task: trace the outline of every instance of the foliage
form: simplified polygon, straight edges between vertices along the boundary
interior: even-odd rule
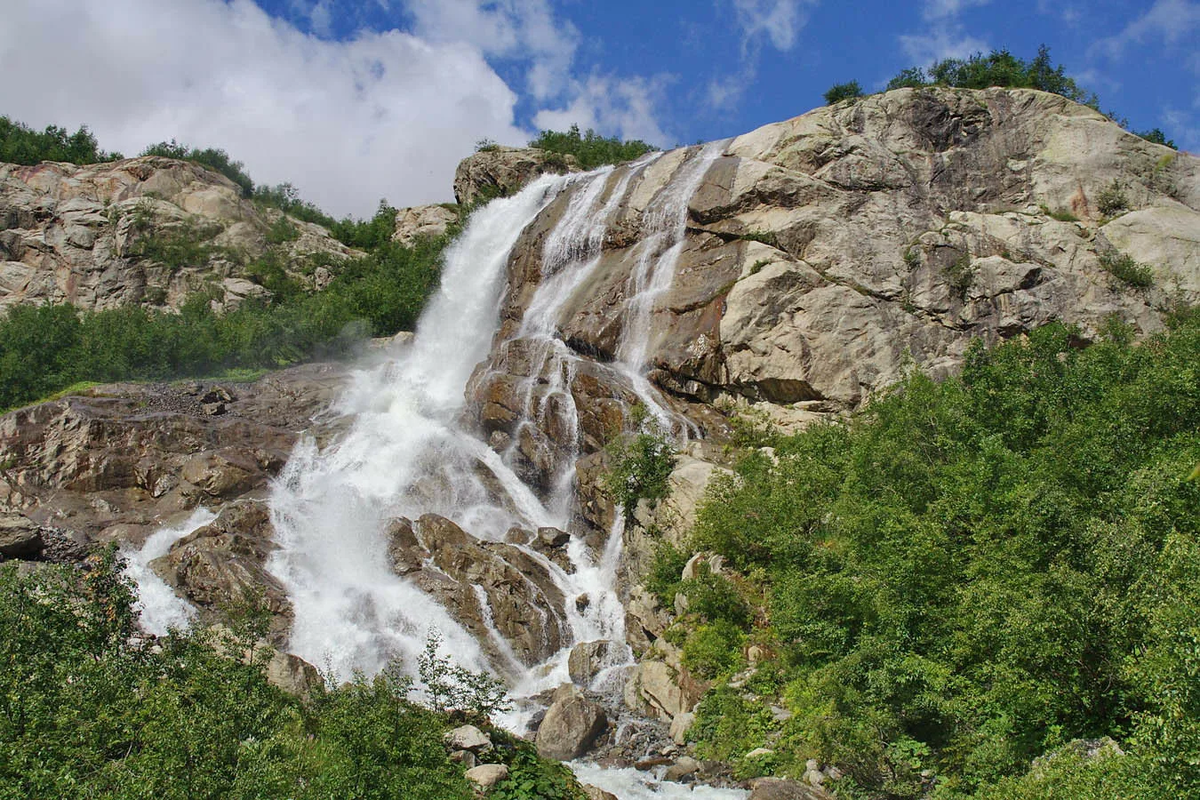
[[[827,105],[833,105],[844,100],[855,99],[863,96],[863,91],[860,85],[855,79],[849,82],[834,85],[822,95]]]
[[[587,171],[606,164],[618,164],[633,160],[656,149],[642,140],[622,140],[618,137],[603,137],[590,128],[582,135],[577,125],[572,125],[567,132],[543,131],[534,139],[529,142],[529,146],[564,156],[574,156],[580,166]]]
[[[371,680],[361,677],[335,688],[316,688],[307,704],[269,685],[263,673],[271,651],[254,644],[262,626],[235,619],[226,634],[174,632],[149,644],[135,636],[134,591],[111,548],[96,555],[80,569],[56,565],[0,565],[0,709],[0,797],[43,799],[100,797],[127,800],[290,797],[296,800],[413,798],[417,800],[468,800],[474,796],[459,764],[451,762],[441,740],[452,719],[407,700],[411,681],[386,672]],[[499,797],[581,799],[578,786],[563,765],[539,760],[532,746],[493,729],[498,755],[510,765],[510,779],[496,789]],[[245,652],[253,656],[238,660],[222,654]]]
[[[194,148],[173,139],[168,142],[160,142],[149,146],[140,153],[141,156],[157,156],[194,162],[223,175],[239,187],[243,196],[247,198],[253,196],[254,186],[252,179],[245,171],[244,164],[231,158],[225,150],[218,148]]]
[[[1200,317],[1181,313],[1170,332],[1134,345],[1128,331],[1110,325],[1107,338],[1081,349],[1079,332],[1057,323],[990,350],[976,344],[969,350],[961,377],[937,383],[917,372],[847,423],[820,425],[775,442],[778,464],[760,455],[742,460],[734,477],[716,479],[695,527],[693,547],[721,553],[734,567],[765,576],[769,629],[754,634],[770,636],[791,720],[776,723],[737,692],[718,688],[703,702],[695,734],[702,752],[720,758],[778,735],[776,771],[800,773],[808,756],[838,765],[847,776],[838,790],[855,797],[918,797],[936,787],[939,798],[964,797],[996,784],[1012,790],[986,796],[1085,798],[1186,796],[1199,792],[1200,686],[1200,558],[1200,481],[1188,479],[1200,463]],[[1128,756],[1086,762],[1069,758],[1030,770],[1030,760],[1079,738],[1118,737]],[[699,664],[721,665],[714,635],[700,639]]]
[[[949,285],[959,299],[964,299],[974,282],[976,269],[972,265],[969,253],[964,252],[956,260],[945,267],[944,272]]]
[[[44,161],[68,162],[81,165],[122,159],[121,153],[109,153],[100,149],[95,136],[83,125],[74,134],[69,134],[66,129],[51,125],[39,132],[6,116],[0,116],[0,162],[27,165],[35,165]]]
[[[1128,201],[1123,188],[1118,180],[1114,179],[1112,183],[1098,193],[1096,201],[1098,210],[1104,217],[1112,217],[1129,208]]]
[[[587,800],[587,796],[582,790],[569,768],[560,762],[546,761],[537,757],[535,748],[531,743],[494,729],[491,735],[502,760],[509,768],[509,777],[495,786],[487,795],[492,800]]]
[[[272,186],[255,185],[251,198],[259,205],[277,209],[296,219],[317,224],[332,229],[336,221],[310,202],[302,200],[296,187],[287,182]]]
[[[1073,213],[1065,209],[1053,210],[1045,205],[1040,205],[1039,208],[1043,214],[1057,221],[1064,222],[1078,222],[1079,218]]]
[[[1129,286],[1137,288],[1147,288],[1153,285],[1153,272],[1149,266],[1139,263],[1129,255],[1111,251],[1103,251],[1098,256],[1101,267],[1123,283]]]
[[[1006,49],[994,49],[986,54],[976,53],[964,59],[950,58],[935,62],[927,70],[920,67],[910,67],[902,70],[887,83],[886,90],[932,86],[944,86],[973,89],[982,89],[990,87],[1029,88],[1057,94],[1100,111],[1100,103],[1096,94],[1078,85],[1073,78],[1067,76],[1063,65],[1053,65],[1049,47],[1043,44],[1034,58],[1028,61],[1015,56]],[[1149,141],[1175,148],[1174,144],[1159,128],[1135,134]],[[1109,118],[1127,128],[1127,121],[1106,112]]]
[[[674,446],[656,421],[650,417],[643,406],[633,406],[631,414],[635,432],[612,440],[605,448],[610,467],[602,482],[603,489],[614,502],[623,507],[627,518],[631,518],[639,500],[658,501],[668,494],[668,479],[676,462],[676,452]]]
[[[169,227],[165,226],[149,232],[149,210],[140,207],[135,210],[133,229],[138,235],[128,250],[130,255],[161,263],[174,272],[186,266],[204,266],[213,255],[220,253],[222,249],[211,244],[211,239],[223,231],[222,225],[214,223],[205,224],[191,216]]]
[[[205,294],[197,294],[185,302],[179,313],[135,307],[83,312],[69,305],[15,306],[0,314],[0,410],[42,398],[79,381],[154,380],[203,375],[229,368],[275,368],[313,357],[326,357],[346,352],[366,335],[381,336],[413,328],[428,296],[435,290],[439,276],[441,252],[449,239],[423,240],[410,249],[391,242],[365,257],[342,262],[332,282],[320,293],[305,293],[285,272],[278,258],[267,255],[246,267],[249,274],[277,294],[271,304],[248,300],[235,310],[216,313]],[[181,241],[170,246],[184,249]]]
[[[1172,149],[1178,149],[1174,141],[1168,138],[1164,132],[1159,128],[1156,127],[1146,131],[1135,132],[1135,134],[1149,142],[1166,146]]]
[[[441,638],[437,633],[431,633],[427,640],[425,649],[418,659],[418,673],[434,709],[438,711],[456,710],[475,718],[485,720],[493,714],[508,711],[511,705],[502,682],[485,672],[473,672],[453,662],[451,658],[440,654]]]

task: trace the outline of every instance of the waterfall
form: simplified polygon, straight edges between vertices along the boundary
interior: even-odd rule
[[[350,422],[347,432],[322,449],[312,437],[302,439],[272,487],[269,502],[277,547],[266,567],[286,588],[295,613],[289,650],[343,679],[359,671],[370,674],[398,659],[411,672],[430,632],[437,630],[444,650],[463,666],[507,673],[514,697],[529,697],[568,680],[567,662],[571,644],[601,639],[613,643],[592,688],[619,694],[622,672],[633,660],[625,641],[624,610],[615,589],[624,530],[621,516],[595,549],[570,527],[575,510],[574,465],[580,454],[580,423],[572,388],[582,359],[558,333],[568,309],[602,263],[602,245],[631,196],[663,154],[651,154],[631,164],[580,175],[542,177],[514,197],[496,200],[473,214],[464,232],[445,254],[441,288],[423,314],[413,343],[374,366],[356,371],[334,410]],[[389,522],[419,519],[424,513],[445,516],[479,541],[515,549],[542,569],[562,597],[562,609],[528,608],[528,614],[565,620],[569,639],[547,661],[528,669],[498,627],[486,588],[473,580],[465,588],[482,613],[473,633],[439,602],[393,569],[389,554]],[[634,247],[637,262],[626,287],[616,362],[603,367],[671,429],[688,433],[644,374],[656,301],[669,289],[684,241],[688,203],[725,143],[687,151],[640,216],[643,235]],[[472,375],[493,349],[520,346],[531,367],[518,388],[520,415],[511,443],[483,442],[462,420]],[[559,217],[543,242],[540,283],[505,341],[495,341],[510,254],[523,230],[554,202]],[[554,474],[548,485],[530,487],[521,480],[520,439],[552,427],[557,430]],[[568,568],[509,535],[512,529],[531,530],[542,526],[569,532]],[[519,730],[528,718],[527,708],[506,721]],[[649,792],[627,788],[622,796],[648,796]],[[422,568],[438,572],[432,556]],[[637,782],[616,775],[624,788]]]

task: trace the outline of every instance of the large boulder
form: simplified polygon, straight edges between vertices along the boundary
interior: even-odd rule
[[[604,711],[600,704],[587,698],[578,688],[571,684],[564,684],[556,692],[536,734],[536,745],[540,756],[566,761],[580,757],[589,751],[597,739],[607,729],[608,721]]]

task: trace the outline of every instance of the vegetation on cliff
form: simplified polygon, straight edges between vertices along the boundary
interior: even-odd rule
[[[24,165],[35,165],[44,161],[68,162],[81,165],[117,160],[123,157],[120,153],[109,153],[101,150],[95,137],[86,126],[82,126],[72,135],[66,129],[52,125],[39,132],[6,116],[0,116],[0,162]]]
[[[256,643],[266,621],[244,612],[226,632],[178,632],[152,642],[137,638],[133,587],[120,574],[111,550],[95,555],[80,567],[6,564],[0,567],[0,744],[0,798],[54,799],[95,797],[154,800],[193,798],[405,798],[443,800],[474,797],[462,765],[452,762],[441,740],[455,719],[410,701],[411,682],[386,671],[372,680],[360,677],[338,687],[316,687],[307,701],[287,694],[269,684],[263,673],[271,651]],[[493,730],[494,759],[509,766],[511,776],[493,791],[493,797],[578,799],[578,786],[561,765],[540,760],[531,745]]]
[[[267,257],[250,266],[261,283],[275,294],[271,302],[248,300],[235,310],[219,313],[213,309],[209,295],[200,292],[185,303],[179,313],[136,306],[86,313],[68,304],[12,307],[0,316],[0,410],[28,403],[84,381],[157,380],[213,374],[231,368],[276,368],[308,359],[344,354],[368,336],[383,336],[413,328],[427,299],[437,287],[441,253],[449,237],[420,240],[411,248],[387,241],[367,256],[342,263],[334,280],[320,292],[306,292],[286,274],[278,260]]]
[[[1008,49],[994,49],[987,54],[976,53],[964,59],[950,58],[937,61],[926,70],[921,67],[907,67],[889,81],[884,90],[938,86],[972,89],[995,87],[1036,89],[1060,95],[1099,111],[1100,105],[1096,94],[1078,85],[1074,79],[1066,75],[1064,66],[1053,64],[1048,46],[1042,45],[1033,59],[1028,61],[1015,56]],[[863,93],[857,81],[832,86],[824,95],[827,104],[860,97]],[[1157,128],[1136,134],[1149,141],[1175,148],[1176,144]],[[1128,122],[1108,112],[1109,117],[1128,128]]]
[[[685,663],[720,680],[701,705],[694,735],[702,756],[734,759],[741,774],[802,773],[807,757],[840,767],[839,797],[968,797],[1150,798],[1200,795],[1200,683],[1200,484],[1196,472],[1200,459],[1200,316],[1179,314],[1171,331],[1134,345],[1129,332],[1114,323],[1103,341],[1081,348],[1078,332],[1057,323],[991,350],[972,347],[961,377],[938,383],[917,372],[846,424],[824,424],[792,437],[769,437],[774,456],[752,449],[732,478],[717,480],[694,529],[694,548],[722,554],[735,571],[679,582],[680,553],[665,548],[651,585],[668,601],[685,592],[691,617],[670,635],[683,643]],[[1109,747],[1090,760],[1066,746],[1074,740],[1117,739],[1127,756]],[[771,656],[748,678],[728,683],[745,666],[744,645],[755,644]],[[775,750],[769,757],[745,760],[747,751],[765,745]],[[786,706],[790,719],[771,714],[770,704]],[[1065,748],[1060,754],[1030,766],[1032,759]]]
[[[603,137],[590,128],[585,133],[581,133],[578,125],[572,125],[567,132],[561,132],[546,130],[541,132],[539,136],[529,142],[528,146],[564,156],[570,155],[575,157],[580,167],[586,170],[594,169],[607,164],[618,164],[633,160],[656,149],[642,140],[623,140],[618,137]]]

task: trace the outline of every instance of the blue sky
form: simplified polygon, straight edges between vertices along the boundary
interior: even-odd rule
[[[1137,4],[1107,0],[932,0],[846,3],[829,0],[705,0],[653,2],[557,0],[225,0],[10,0],[0,40],[0,111],[37,126],[89,124],[106,146],[130,153],[164,138],[227,148],[261,182],[292,181],[309,198],[336,214],[368,215],[382,196],[397,205],[448,200],[454,165],[482,138],[520,145],[539,129],[571,124],[668,146],[734,135],[812,109],[832,83],[857,79],[867,91],[879,90],[900,69],[1001,46],[1029,59],[1043,42],[1081,85],[1098,93],[1104,108],[1126,117],[1134,129],[1161,128],[1183,148],[1200,152],[1200,0],[1154,0]]]

